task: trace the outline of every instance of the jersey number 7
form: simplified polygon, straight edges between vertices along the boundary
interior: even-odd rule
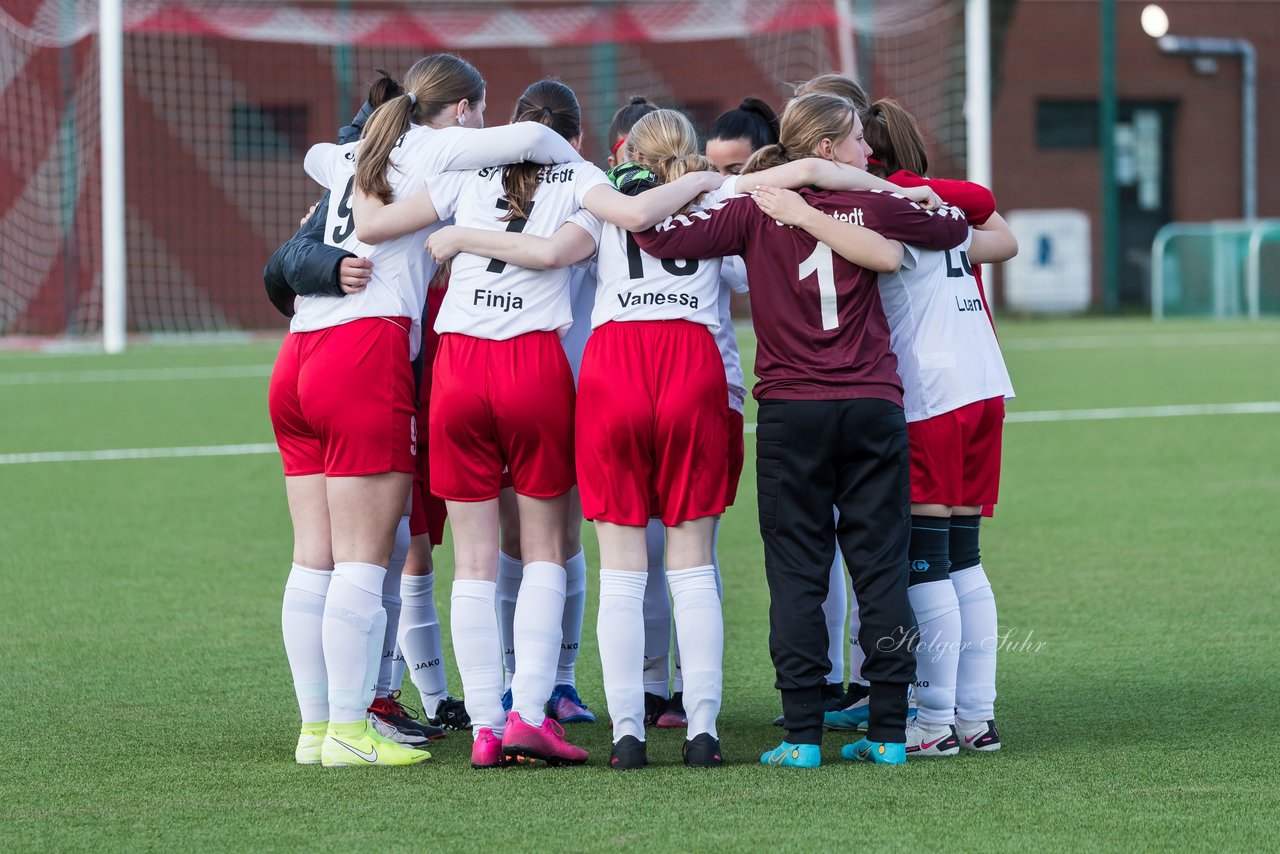
[[[514,218],[507,223],[505,231],[509,233],[522,233],[528,220],[524,218]],[[492,259],[485,270],[490,273],[501,273],[507,266],[506,262]],[[498,199],[496,206],[500,211],[510,211],[510,206],[506,199]],[[530,216],[534,208],[535,202],[529,201],[526,206],[526,211]]]

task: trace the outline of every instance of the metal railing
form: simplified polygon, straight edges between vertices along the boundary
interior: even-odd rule
[[[1262,250],[1265,242],[1280,240],[1280,219],[1244,221],[1218,221],[1206,223],[1168,223],[1157,232],[1152,249],[1152,284],[1151,303],[1153,320],[1162,320],[1166,312],[1166,298],[1170,291],[1167,273],[1170,243],[1179,239],[1198,239],[1208,243],[1211,290],[1212,316],[1221,318],[1240,316],[1243,296],[1243,313],[1256,320],[1261,314]],[[1181,268],[1178,285],[1182,284]]]

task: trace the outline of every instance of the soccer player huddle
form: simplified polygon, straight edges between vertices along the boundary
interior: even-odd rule
[[[281,618],[301,719],[296,762],[332,766],[407,765],[428,760],[427,744],[450,729],[472,731],[472,767],[587,762],[561,725],[596,721],[574,680],[588,582],[581,523],[594,522],[600,555],[597,638],[613,744],[608,766],[621,771],[647,766],[646,726],[688,729],[681,757],[692,768],[723,765],[720,730],[724,641],[717,531],[742,471],[745,385],[729,310],[730,292],[749,293],[757,338],[757,492],[770,606],[770,640],[786,738],[759,758],[762,765],[818,767],[823,729],[867,731],[841,755],[881,764],[1001,747],[994,721],[996,610],[978,550],[979,521],[997,502],[1004,399],[1013,395],[982,292],[978,264],[1008,260],[1018,248],[986,188],[932,177],[917,124],[894,100],[870,101],[853,79],[828,73],[800,85],[780,116],[754,97],[717,119],[703,152],[685,115],[633,97],[614,117],[608,172],[580,158],[581,114],[574,92],[558,80],[535,81],[519,98],[509,125],[485,128],[485,81],[472,65],[453,55],[424,57],[397,81],[384,73],[339,144],[319,143],[306,154],[305,171],[329,192],[264,272],[270,298],[292,321],[270,381],[269,406],[284,469],[295,544]],[[449,625],[465,703],[448,692],[431,557],[448,517],[455,551]],[[420,715],[398,700],[406,669],[423,702]],[[849,611],[852,672],[844,688],[844,630]]]

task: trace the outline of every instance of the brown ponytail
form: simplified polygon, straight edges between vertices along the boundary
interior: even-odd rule
[[[535,83],[528,87],[517,102],[511,122],[532,121],[546,125],[569,141],[582,134],[580,108],[574,92],[560,81],[547,79]],[[538,186],[542,165],[527,162],[507,166],[503,173],[503,185],[509,210],[499,221],[527,219],[530,204]]]
[[[860,113],[866,111],[871,105],[870,99],[863,87],[852,77],[836,73],[825,73],[817,76],[796,86],[794,94],[797,98],[803,95],[819,93],[836,95],[851,101]]]
[[[781,118],[779,144],[766,146],[753,154],[743,168],[742,174],[757,172],[803,158],[817,156],[819,145],[824,138],[838,145],[853,132],[857,117],[854,105],[843,97],[830,94],[816,93],[799,96],[788,103]]]
[[[366,99],[371,107],[375,109],[393,98],[403,95],[405,90],[398,81],[391,77],[390,73],[383,69],[378,68],[374,70],[380,75],[371,85]]]
[[[460,57],[444,54],[436,54],[424,58],[415,63],[404,76],[403,94],[392,98],[376,109],[364,126],[363,141],[358,155],[355,182],[356,188],[389,204],[392,200],[391,187],[387,177],[391,153],[399,140],[409,129],[411,124],[429,124],[449,106],[465,100],[475,103],[483,99],[486,84],[476,69]]]
[[[923,138],[915,119],[895,99],[878,99],[864,114],[864,138],[880,165],[870,164],[868,169],[882,178],[902,170],[906,170],[922,176],[928,173],[928,161]]]

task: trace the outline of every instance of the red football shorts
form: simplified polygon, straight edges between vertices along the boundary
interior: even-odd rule
[[[726,506],[732,506],[736,499],[736,494],[744,464],[745,451],[744,438],[744,414],[730,407],[727,412],[728,467],[725,502]]]
[[[729,459],[726,410],[727,386],[722,359],[711,333],[702,325],[683,320],[614,322],[603,324],[588,339],[579,376],[576,456],[584,518],[623,525],[644,527],[651,517],[660,517],[666,526],[722,513],[726,504]]]
[[[907,423],[910,452],[911,502],[917,503],[940,504],[950,506],[994,506],[997,502],[1000,474],[1002,431],[1005,409],[1003,397],[998,397],[976,402],[925,420]]]
[[[431,492],[445,500],[482,501],[498,497],[505,465],[509,470],[516,493],[537,498],[551,498],[566,493],[575,483],[573,448],[575,392],[572,373],[558,336],[553,332],[533,332],[500,342],[453,333],[442,334],[433,373],[429,429]]]
[[[422,427],[418,432],[417,461],[411,495],[410,536],[429,535],[429,541],[434,546],[442,543],[447,512],[444,501],[430,493],[429,460],[429,407],[433,366],[439,343],[439,334],[434,331],[434,325],[447,289],[433,287],[428,290],[424,316],[422,349],[423,363],[418,395],[417,424]]]
[[[323,474],[336,477],[360,476],[391,472],[411,473],[415,470],[416,428],[413,373],[409,359],[408,318],[365,318],[316,331],[291,333],[285,338],[277,358],[269,386],[269,409],[286,476]]]

